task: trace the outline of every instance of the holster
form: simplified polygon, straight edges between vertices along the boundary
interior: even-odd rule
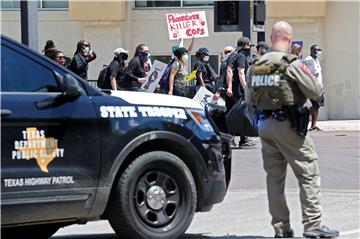
[[[292,129],[295,130],[298,135],[301,136],[305,137],[307,133],[308,129],[308,127],[310,112],[308,108],[303,106],[304,105],[295,105],[293,106],[289,106],[288,111],[288,116],[291,126]]]
[[[300,136],[306,136],[308,129],[309,118],[310,114],[309,110],[305,107],[301,105],[294,105],[292,106],[287,106],[282,109],[270,110],[264,110],[260,112],[260,119],[265,119],[269,117],[273,117],[275,119],[279,121],[284,121],[287,119],[289,119],[291,126],[292,129]]]

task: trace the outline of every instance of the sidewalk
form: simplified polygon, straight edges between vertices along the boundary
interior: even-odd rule
[[[321,130],[326,131],[360,131],[360,120],[327,120],[323,121],[319,121],[318,120],[317,125]]]

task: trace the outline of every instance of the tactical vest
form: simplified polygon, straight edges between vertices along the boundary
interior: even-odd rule
[[[305,103],[306,98],[297,85],[296,81],[286,75],[286,69],[291,63],[297,59],[297,57],[290,54],[285,54],[279,62],[272,62],[268,60],[259,61],[250,67],[248,80],[247,84],[250,90],[250,96],[251,104],[259,109],[267,110],[284,108],[286,106]]]

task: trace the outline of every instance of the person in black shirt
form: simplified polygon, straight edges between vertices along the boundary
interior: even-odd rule
[[[226,75],[227,83],[227,88],[225,102],[226,100],[226,107],[230,110],[237,101],[245,99],[245,95],[244,90],[246,86],[246,81],[245,77],[247,70],[249,66],[250,56],[250,52],[251,44],[249,38],[245,37],[241,37],[237,43],[237,48],[235,52],[229,57],[227,69],[227,77]],[[247,137],[240,135],[239,147],[244,146],[253,146],[254,144],[249,141]]]
[[[81,40],[77,43],[77,49],[71,62],[70,65],[69,69],[79,76],[84,79],[87,79],[88,63],[96,59],[96,53],[91,49],[89,41]]]
[[[126,87],[123,83],[123,79],[125,72],[124,73],[125,67],[125,62],[128,58],[128,51],[127,51],[122,48],[118,48],[114,50],[114,55],[115,55],[112,61],[108,67],[106,78],[107,80],[104,89],[110,89],[115,91],[120,89],[124,89]]]
[[[206,48],[203,47],[198,49],[195,55],[198,60],[193,69],[196,70],[197,68],[196,77],[196,91],[198,91],[201,86],[202,86],[206,87],[209,91],[214,92],[214,83],[218,78],[217,74],[215,72],[209,63],[208,64],[209,59],[210,51]]]
[[[149,61],[150,53],[149,49],[145,44],[141,44],[136,47],[135,55],[134,56],[129,63],[128,67],[126,68],[125,77],[125,81],[130,85],[128,89],[128,90],[133,91],[139,91],[139,90],[141,86],[146,80],[146,75],[147,73],[150,69]]]

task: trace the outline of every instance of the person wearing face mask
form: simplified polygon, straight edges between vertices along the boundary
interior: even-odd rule
[[[252,45],[248,37],[241,37],[237,42],[237,47],[235,52],[230,57],[228,61],[226,80],[227,82],[227,87],[226,94],[228,98],[228,104],[231,108],[237,101],[245,99],[245,95],[244,90],[246,86],[246,80],[245,75],[248,69],[250,60],[250,50]],[[254,147],[255,145],[247,136],[240,135],[239,147]]]
[[[260,58],[262,56],[268,52],[270,48],[270,46],[267,42],[263,41],[260,41],[256,46],[257,51],[255,55],[253,55],[251,61],[251,65],[257,62]]]
[[[70,64],[69,69],[82,78],[87,80],[88,76],[87,77],[88,67],[88,63],[89,63],[97,58],[96,53],[92,50],[89,42],[84,40],[80,40],[77,44],[77,48],[73,58]]]
[[[175,60],[172,65],[171,71],[169,77],[169,89],[168,94],[170,95],[174,95],[181,96],[185,97],[185,81],[188,74],[186,65],[187,66],[188,65],[189,53],[187,49],[183,47],[180,47],[174,51]]]
[[[125,81],[129,85],[128,90],[133,91],[139,91],[141,86],[146,80],[146,75],[147,73],[150,69],[150,65],[149,61],[150,57],[150,52],[148,46],[144,44],[139,44],[136,48],[134,56],[130,61],[127,68],[126,67],[125,76]]]
[[[304,62],[307,66],[311,72],[317,79],[319,83],[323,84],[322,79],[321,67],[320,63],[318,59],[320,58],[322,51],[322,49],[320,49],[319,45],[312,45],[310,49],[310,55],[306,57]],[[311,111],[311,127],[308,131],[321,131],[321,129],[316,125],[319,112],[319,108],[324,105],[324,95],[323,95],[317,100],[310,100],[312,104]]]
[[[201,86],[202,86],[206,87],[209,91],[214,92],[214,82],[218,80],[218,76],[213,69],[209,63],[210,55],[209,57],[210,53],[207,48],[202,47],[197,50],[195,56],[198,60],[193,69],[194,70],[198,69],[197,70],[196,75],[196,91],[198,91]]]
[[[128,58],[128,51],[122,48],[118,48],[114,50],[114,57],[110,64],[106,75],[106,80],[107,78],[106,85],[102,88],[106,89],[110,89],[116,91],[116,90],[120,90],[126,88],[126,87],[125,83],[123,79],[125,67],[125,62]]]

